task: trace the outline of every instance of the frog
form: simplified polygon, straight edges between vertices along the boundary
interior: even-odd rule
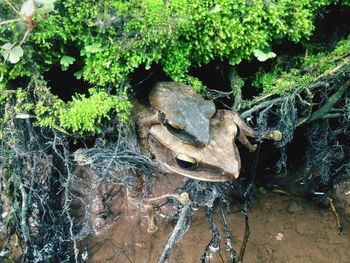
[[[241,168],[241,159],[236,143],[238,141],[247,148],[249,152],[255,152],[257,144],[252,144],[248,138],[258,137],[256,131],[246,124],[237,112],[227,110],[217,109],[212,101],[205,100],[194,92],[190,86],[171,82],[162,82],[156,84],[151,90],[149,97],[149,106],[135,104],[135,118],[142,150],[156,161],[158,168],[173,176],[160,183],[161,189],[150,194],[161,193],[158,197],[143,198],[143,206],[147,207],[149,222],[148,232],[152,233],[156,230],[151,207],[157,204],[156,200],[164,201],[164,197],[169,195],[164,190],[172,192],[183,182],[187,179],[192,179],[209,182],[223,182],[238,179]],[[278,131],[274,130],[265,134],[263,138],[280,141],[283,135]],[[185,192],[182,196],[173,196],[181,205],[190,201]],[[139,196],[134,194],[129,195],[129,199],[133,199],[132,195]]]
[[[185,192],[177,194],[176,190],[188,180],[191,179],[209,182],[224,182],[237,179],[240,175],[241,165],[240,155],[236,144],[237,140],[251,152],[256,151],[257,145],[250,142],[249,138],[255,138],[258,134],[240,118],[239,114],[233,111],[217,109],[213,101],[204,99],[193,91],[192,87],[174,82],[159,82],[151,88],[148,98],[148,103],[134,103],[133,115],[141,149],[144,154],[153,160],[158,169],[159,173],[154,182],[151,191],[146,190],[144,179],[138,174],[134,175],[136,184],[135,188],[126,188],[123,197],[125,202],[108,205],[112,214],[120,214],[122,209],[125,213],[133,214],[138,213],[147,216],[148,233],[157,232],[156,217],[166,217],[171,207],[162,206],[162,211],[155,212],[155,208],[169,199],[173,199],[176,204],[182,205],[191,203],[190,196]],[[106,206],[103,201],[103,191],[112,191],[113,185],[104,185],[94,189],[92,209],[92,224],[96,226],[96,233],[101,233],[104,223],[100,216]],[[273,131],[266,134],[265,138],[277,140],[281,139],[281,132]]]
[[[236,139],[252,153],[256,150],[257,145],[250,142],[248,138],[257,138],[257,133],[242,120],[237,112],[219,109],[217,110],[213,101],[204,99],[193,91],[193,87],[173,82],[159,82],[152,88],[149,97],[150,107],[136,104],[135,109],[136,115],[134,115],[142,149],[147,154],[151,154],[158,162],[159,166],[177,174],[194,179],[212,182],[222,182],[238,178],[240,171],[240,156],[236,144]],[[277,131],[270,131],[262,137],[277,141],[281,139],[281,133]]]

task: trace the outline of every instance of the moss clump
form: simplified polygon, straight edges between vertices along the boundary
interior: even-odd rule
[[[282,63],[276,63],[270,71],[261,70],[257,73],[253,84],[255,87],[263,89],[262,96],[269,94],[281,94],[295,88],[306,88],[309,84],[326,77],[336,70],[350,63],[350,53],[349,49],[350,45],[350,36],[346,39],[339,41],[334,50],[330,52],[318,52],[314,54],[309,54],[303,57],[299,57],[295,58],[292,68],[285,67]],[[291,60],[290,56],[287,60]]]
[[[111,87],[115,87],[115,94],[120,94],[118,88],[136,68],[143,67],[149,69],[155,63],[162,66],[166,74],[174,80],[196,84],[197,91],[203,88],[198,81],[187,75],[190,67],[203,65],[215,59],[226,61],[233,65],[238,64],[243,59],[250,59],[254,57],[254,50],[269,53],[272,44],[282,39],[288,39],[294,42],[299,42],[310,37],[314,29],[314,18],[321,8],[337,2],[333,0],[284,0],[280,1],[246,0],[201,1],[178,0],[167,1],[157,0],[108,0],[98,1],[56,0],[45,4],[53,10],[39,12],[43,1],[35,1],[34,17],[29,17],[25,20],[8,5],[8,1],[0,3],[3,19],[19,19],[19,21],[0,26],[0,45],[7,43],[17,43],[25,52],[18,63],[12,64],[8,61],[0,64],[0,89],[5,90],[10,89],[10,84],[24,77],[30,78],[34,75],[42,75],[54,65],[61,65],[63,70],[67,70],[72,64],[78,69],[75,76],[89,82],[97,90],[89,97],[78,95],[68,104],[54,100],[52,106],[43,101],[36,101],[40,105],[44,105],[45,110],[32,106],[31,114],[36,114],[38,125],[52,125],[54,119],[59,119],[54,122],[61,127],[76,132],[97,132],[101,129],[97,127],[100,120],[111,118],[114,114],[122,120],[127,120],[130,103],[126,102],[124,95],[120,98],[107,96]],[[92,105],[98,99],[108,99],[103,107],[97,108],[95,112],[82,105]],[[272,76],[261,76],[261,84],[268,93],[267,86],[272,87]],[[289,87],[294,86],[294,73],[288,76],[290,83],[281,83]],[[20,10],[23,2],[19,0],[12,0],[14,8]],[[28,37],[23,38],[30,25],[34,26],[29,32]],[[280,88],[271,88],[270,92],[280,92]],[[45,108],[50,106],[54,109],[52,114],[47,114],[51,111]],[[31,93],[28,98],[35,96]],[[58,116],[52,117],[56,112]]]

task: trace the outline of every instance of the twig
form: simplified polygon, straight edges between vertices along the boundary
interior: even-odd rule
[[[242,118],[244,118],[248,117],[255,112],[261,109],[265,108],[274,104],[276,104],[284,100],[284,98],[282,97],[280,98],[276,98],[271,100],[265,101],[240,114]]]
[[[342,63],[336,66],[335,68],[327,70],[316,78],[315,80],[318,80],[322,78],[330,75],[337,71],[343,67],[349,64],[350,59],[345,59]]]
[[[16,19],[12,19],[0,22],[0,26],[6,24],[17,22],[22,21],[22,19],[18,18]]]
[[[327,101],[319,110],[313,113],[307,122],[309,122],[308,123],[318,119],[322,119],[333,107],[342,97],[342,96],[346,91],[350,84],[350,81],[346,81],[346,83],[341,86]]]
[[[339,233],[339,235],[342,235],[343,233],[343,226],[340,222],[340,218],[339,215],[336,210],[335,206],[334,206],[332,198],[327,197],[327,199],[328,199],[331,210],[335,217],[337,226]]]
[[[212,237],[210,241],[207,245],[205,249],[205,251],[201,258],[201,262],[204,263],[206,262],[206,260],[211,258],[213,253],[220,251],[220,234],[216,225],[214,221],[213,214],[214,211],[213,208],[215,205],[212,207],[206,207],[206,214],[210,227]]]
[[[263,101],[268,98],[274,95],[270,93],[267,94],[263,95],[259,97],[256,97],[253,101],[251,105],[254,105],[260,102],[261,101]]]
[[[65,181],[64,188],[64,200],[63,213],[65,213],[69,222],[69,229],[70,237],[73,243],[74,257],[76,263],[78,263],[79,251],[76,240],[74,237],[73,229],[74,223],[70,213],[70,201],[71,201],[69,196],[70,194],[69,188],[73,180],[73,175],[71,172],[69,163],[68,154],[66,147],[63,147],[63,155],[60,153],[56,147],[57,134],[55,132],[54,134],[55,138],[54,139],[53,145],[53,149],[57,155],[63,162],[66,169],[67,177]]]
[[[17,171],[16,172],[19,178],[19,187],[21,194],[22,198],[21,215],[21,221],[20,223],[23,237],[25,245],[23,255],[22,262],[25,262],[27,254],[30,241],[29,232],[29,228],[27,222],[28,201],[28,196],[24,186],[23,178],[21,176],[20,167],[21,166],[17,165],[16,169]],[[17,163],[19,164],[22,163],[21,157],[17,156]]]
[[[25,41],[27,37],[31,31],[32,29],[32,27],[28,27],[28,28],[25,33],[22,39],[19,44],[20,47]]]
[[[189,219],[191,215],[191,209],[189,205],[185,205],[182,209],[177,222],[175,226],[161,255],[157,262],[158,263],[163,263],[169,257],[170,253],[171,250],[174,245],[187,231],[190,225],[190,221]]]

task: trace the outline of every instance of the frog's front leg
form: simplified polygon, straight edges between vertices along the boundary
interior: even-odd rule
[[[257,146],[255,143],[254,145],[250,143],[247,137],[256,138],[257,136],[256,132],[243,121],[239,115],[239,114],[233,111],[223,110],[218,110],[215,116],[221,120],[230,120],[232,121],[239,127],[240,131],[238,137],[239,141],[245,146],[252,152],[256,150]],[[269,139],[277,141],[280,141],[282,138],[282,134],[281,132],[277,130],[273,130],[263,135],[264,140],[265,139]]]
[[[225,110],[217,110],[215,117],[221,120],[229,120],[234,122],[239,128],[239,132],[238,139],[243,145],[247,147],[250,152],[252,152],[256,150],[257,146],[256,144],[251,144],[247,137],[250,137],[255,138],[256,134],[254,130],[245,123],[236,112]]]
[[[180,204],[184,205],[189,203],[190,201],[189,196],[187,192],[184,192],[179,195],[177,194],[166,194],[156,197],[150,198],[146,198],[143,200],[144,204],[144,209],[146,210],[148,218],[148,228],[147,232],[151,234],[157,231],[159,229],[158,228],[155,223],[153,207],[163,202],[168,198],[171,198],[177,200]]]
[[[155,114],[146,117],[138,118],[136,122],[137,132],[139,138],[139,142],[141,147],[141,149],[148,151],[145,149],[148,149],[148,144],[147,139],[149,134],[149,130],[152,125],[159,124],[159,121],[158,114],[155,113]]]

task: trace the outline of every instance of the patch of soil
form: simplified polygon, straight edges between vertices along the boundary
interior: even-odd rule
[[[250,234],[243,262],[252,263],[298,263],[302,262],[317,263],[342,262],[346,263],[350,262],[350,219],[346,209],[339,209],[339,214],[344,226],[343,235],[339,235],[334,215],[330,209],[317,207],[307,200],[274,193],[269,193],[264,196],[260,196],[255,205],[248,213],[249,217]],[[144,263],[157,261],[175,224],[174,222],[157,222],[159,229],[155,234],[147,234],[147,222],[145,218],[137,219],[138,215],[130,216],[119,215],[115,220],[116,221],[102,236],[86,238],[79,246],[89,254],[87,262],[94,263],[114,262],[112,263],[133,262]],[[193,217],[192,223],[189,230],[177,245],[173,249],[167,262],[171,263],[180,262],[188,263],[193,262],[199,262],[206,246],[211,238],[208,222],[202,211],[195,211]],[[244,215],[239,212],[226,215],[227,222],[232,235],[234,249],[238,254],[243,240],[245,225]],[[229,262],[229,256],[225,249],[224,237],[222,223],[219,213],[215,213],[215,220],[221,232],[222,245],[220,253],[215,253],[209,262]]]

